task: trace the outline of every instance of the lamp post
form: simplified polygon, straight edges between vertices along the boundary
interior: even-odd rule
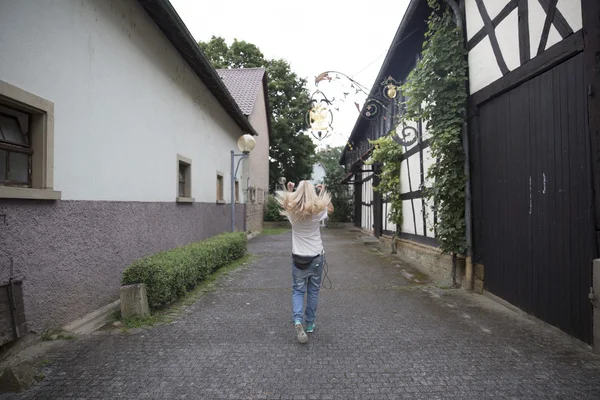
[[[237,145],[242,154],[235,154],[234,150],[231,150],[231,176],[230,180],[231,188],[231,232],[235,232],[235,183],[238,169],[242,160],[249,157],[249,153],[254,149],[256,142],[252,135],[248,134],[245,134],[239,138],[237,142]],[[235,158],[239,157],[236,167],[235,162]]]

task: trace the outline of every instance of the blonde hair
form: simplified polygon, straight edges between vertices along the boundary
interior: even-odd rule
[[[305,219],[313,215],[319,214],[327,208],[331,201],[331,196],[326,190],[322,190],[318,195],[314,186],[308,181],[304,180],[299,183],[296,192],[280,191],[276,193],[277,200],[282,208],[281,214],[290,218],[299,219]]]

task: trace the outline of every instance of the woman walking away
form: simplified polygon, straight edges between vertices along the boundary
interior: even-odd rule
[[[305,343],[309,340],[306,332],[313,333],[315,327],[317,304],[325,258],[320,231],[320,221],[327,217],[328,212],[333,212],[330,194],[324,189],[323,185],[317,185],[318,194],[313,185],[309,182],[304,180],[299,183],[297,190],[293,191],[295,184],[290,181],[287,186],[287,191],[277,192],[277,199],[282,208],[282,214],[288,218],[292,226],[292,267],[293,287],[292,302],[293,312],[292,319],[299,343]],[[303,316],[302,311],[305,293],[307,293],[306,309]],[[303,325],[303,318],[306,324],[306,331]]]

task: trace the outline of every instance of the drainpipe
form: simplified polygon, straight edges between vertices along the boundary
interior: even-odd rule
[[[466,255],[466,290],[473,290],[473,282],[474,282],[472,258],[472,221],[471,198],[470,156],[469,148],[468,125],[465,121],[463,125],[461,132],[464,155],[464,172],[466,177],[465,194],[465,212],[466,234],[466,242],[467,246]],[[465,40],[464,33],[465,32],[461,9],[458,3],[454,0],[445,0],[448,5],[452,8],[455,17],[454,19],[457,26],[463,34],[463,41]],[[465,111],[468,111],[468,101],[465,105]],[[465,90],[468,90],[468,84],[465,82]]]

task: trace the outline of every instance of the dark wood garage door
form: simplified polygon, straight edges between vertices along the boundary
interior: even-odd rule
[[[487,290],[549,323],[589,343],[591,339],[591,322],[592,308],[587,296],[591,285],[591,265],[596,253],[589,134],[587,130],[587,96],[584,80],[583,53],[565,62],[480,106],[473,151],[478,153],[474,160],[473,168],[478,170],[478,178],[473,187],[476,218],[476,245],[485,267],[485,286]]]

